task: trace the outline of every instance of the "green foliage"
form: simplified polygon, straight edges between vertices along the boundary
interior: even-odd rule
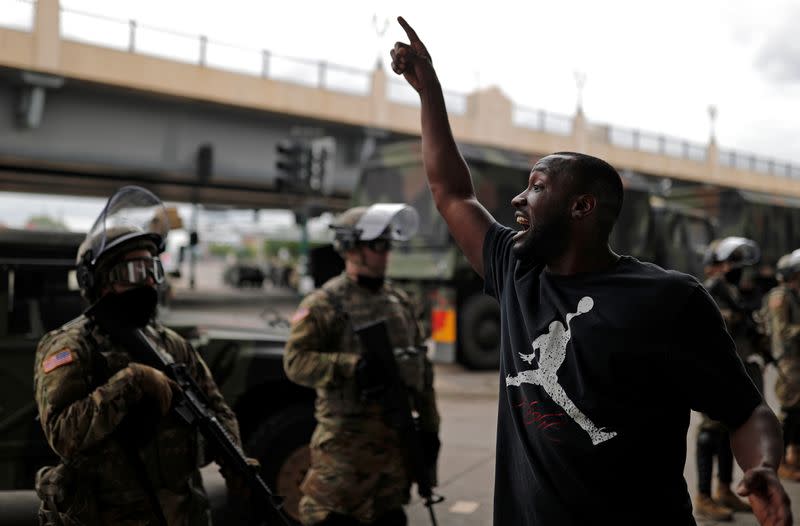
[[[229,245],[217,244],[209,244],[208,249],[210,255],[220,257],[224,257],[231,253],[235,253],[235,248]]]
[[[45,214],[32,215],[26,222],[25,225],[25,229],[47,231],[58,231],[63,232],[70,231],[66,224],[62,221]]]
[[[246,260],[255,258],[256,252],[254,248],[249,246],[236,246],[225,244],[214,243],[209,245],[208,249],[210,255],[218,257],[225,257],[231,254],[235,255],[238,260]]]
[[[267,257],[272,257],[277,256],[280,249],[285,247],[288,251],[292,259],[298,258],[300,254],[300,248],[301,242],[298,240],[265,240],[264,245],[264,250]],[[308,250],[329,244],[328,242],[316,241],[308,241]]]

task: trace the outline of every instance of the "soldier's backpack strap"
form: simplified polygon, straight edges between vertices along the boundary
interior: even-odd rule
[[[388,293],[391,296],[395,298],[398,302],[404,306],[407,311],[408,311],[412,318],[416,320],[417,311],[417,307],[408,294],[404,291],[398,288],[394,287],[390,287]]]
[[[396,299],[399,303],[403,305],[412,321],[415,326],[416,333],[416,339],[419,341],[424,341],[424,332],[421,319],[422,313],[418,305],[407,292],[399,288],[391,287],[389,290],[389,294]]]

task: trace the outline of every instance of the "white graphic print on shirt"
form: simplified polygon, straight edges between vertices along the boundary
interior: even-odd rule
[[[525,383],[541,386],[554,402],[558,404],[589,436],[594,446],[616,436],[616,432],[604,431],[596,426],[590,419],[579,410],[568,396],[558,381],[557,371],[565,360],[566,354],[566,348],[571,336],[570,321],[577,316],[588,312],[595,306],[592,297],[585,296],[578,302],[577,312],[566,314],[567,331],[561,322],[557,320],[550,323],[547,333],[540,334],[532,343],[533,352],[529,354],[519,353],[521,358],[529,364],[533,362],[539,349],[538,368],[523,371],[514,376],[508,375],[506,379],[507,386],[519,386]]]

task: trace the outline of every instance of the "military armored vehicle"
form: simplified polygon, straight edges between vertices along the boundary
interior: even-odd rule
[[[32,490],[36,469],[57,461],[46,442],[37,417],[32,384],[35,349],[42,335],[79,315],[85,307],[74,275],[75,255],[84,235],[79,233],[0,230],[0,350],[4,363],[0,370],[0,490]],[[309,463],[307,446],[316,423],[313,416],[314,392],[290,382],[283,373],[282,355],[289,324],[279,320],[259,330],[230,329],[225,327],[171,326],[191,341],[206,361],[224,396],[238,416],[246,453],[261,460],[263,477],[274,491],[286,497],[286,510],[296,517],[300,483]]]
[[[415,207],[420,215],[420,229],[413,241],[393,251],[388,272],[389,277],[404,284],[424,307],[423,320],[430,332],[434,359],[438,361],[457,361],[471,368],[482,369],[497,367],[499,359],[499,308],[495,300],[482,293],[483,283],[455,245],[443,220],[436,210],[426,182],[419,141],[402,141],[379,146],[364,167],[353,195],[354,204],[369,204],[379,202],[404,202]],[[622,174],[625,187],[624,205],[611,239],[611,246],[615,251],[697,275],[702,273],[702,255],[706,245],[714,236],[714,223],[705,212],[661,199],[662,183],[657,179],[627,172]],[[459,146],[470,168],[477,198],[501,224],[516,225],[510,200],[525,187],[530,170],[537,158],[518,153],[464,144]]]
[[[760,245],[762,262],[773,267],[781,256],[791,252],[800,246],[800,199],[788,196],[775,195],[709,185],[680,188],[671,192],[668,197],[669,202],[702,211],[708,215],[717,219],[718,227],[718,236],[742,236],[755,240]]]

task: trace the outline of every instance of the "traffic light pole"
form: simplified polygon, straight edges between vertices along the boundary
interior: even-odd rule
[[[190,237],[189,256],[189,288],[193,291],[196,287],[196,266],[197,260],[196,245],[198,222],[198,205],[195,201],[192,208],[191,225]]]
[[[308,215],[305,210],[302,210],[296,214],[296,218],[301,229],[301,235],[299,251],[299,256],[304,265],[300,268],[304,271],[302,277],[308,274],[309,254],[308,218]]]
[[[189,284],[190,289],[194,290],[196,286],[196,266],[197,260],[198,230],[198,224],[199,206],[197,196],[197,189],[193,193],[193,209],[192,213],[190,237]],[[196,153],[196,172],[197,182],[200,186],[207,184],[212,176],[213,168],[213,148],[211,144],[203,144],[198,149]]]

